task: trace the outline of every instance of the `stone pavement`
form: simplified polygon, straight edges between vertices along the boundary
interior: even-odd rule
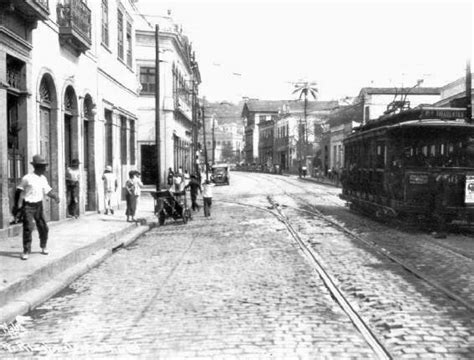
[[[44,255],[40,253],[38,233],[34,230],[31,256],[26,262],[20,259],[23,250],[21,235],[4,239],[0,243],[0,324],[7,323],[41,303],[69,284],[76,278],[89,270],[111,254],[114,249],[128,244],[150,229],[154,220],[153,211],[153,199],[149,192],[143,192],[138,205],[137,217],[145,220],[140,223],[126,223],[125,210],[125,203],[121,204],[119,209],[115,209],[115,215],[106,215],[94,213],[84,215],[77,219],[71,219],[48,223],[50,227],[48,245],[49,255]]]

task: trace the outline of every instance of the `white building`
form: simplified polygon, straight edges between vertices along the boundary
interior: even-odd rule
[[[194,173],[193,166],[197,133],[196,106],[197,87],[200,82],[200,76],[198,67],[188,39],[183,33],[180,27],[174,23],[171,17],[165,16],[157,19],[159,29],[160,69],[159,73],[160,85],[159,89],[160,153],[160,178],[162,185],[170,167],[175,170],[180,167]],[[137,16],[138,29],[136,33],[137,65],[141,86],[140,96],[138,102],[138,111],[140,118],[140,122],[138,130],[139,165],[144,183],[155,184],[157,178],[155,110],[155,53],[156,49],[155,32],[155,24],[150,23],[143,17]]]
[[[11,217],[10,211],[14,189],[20,177],[31,170],[29,164],[33,155],[38,153],[44,156],[50,164],[48,174],[50,184],[57,190],[62,201],[59,205],[45,199],[45,213],[48,220],[57,220],[66,217],[66,206],[65,170],[73,158],[79,159],[82,176],[80,206],[81,212],[103,209],[103,196],[101,176],[106,165],[112,165],[121,185],[128,176],[128,170],[136,168],[136,103],[138,86],[134,61],[134,24],[133,15],[136,11],[131,0],[115,1],[107,0],[86,2],[79,0],[62,1],[48,0],[15,1],[8,0],[1,5],[0,26],[0,122],[3,131],[0,131],[0,175],[9,174],[2,177],[1,198],[0,228],[6,228]]]

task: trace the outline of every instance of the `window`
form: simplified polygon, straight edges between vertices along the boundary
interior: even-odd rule
[[[136,155],[135,140],[136,133],[135,135],[135,121],[131,119],[130,120],[130,130],[129,128],[130,134],[130,142],[129,146],[130,152],[130,165],[135,165],[136,163],[136,158],[135,153]]]
[[[132,26],[130,22],[127,22],[126,36],[127,52],[127,65],[131,67],[132,67]]]
[[[113,131],[112,116],[112,112],[106,109],[104,114],[105,120],[105,133],[106,155],[106,165],[112,165],[113,157]]]
[[[117,50],[118,54],[118,57],[123,60],[124,58],[124,49],[123,28],[123,14],[121,10],[118,10],[117,23],[117,42],[118,46]]]
[[[144,93],[154,93],[155,91],[155,68],[153,67],[140,67],[140,81],[142,88],[141,92]]]
[[[102,0],[102,44],[103,44],[108,47],[109,45],[109,29],[108,8],[108,0]]]
[[[121,162],[123,165],[127,164],[127,121],[126,117],[122,116],[120,118],[120,142],[121,152],[120,150],[121,156]]]

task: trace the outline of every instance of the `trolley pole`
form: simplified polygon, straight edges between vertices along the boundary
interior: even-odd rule
[[[159,61],[160,63],[159,54],[159,26],[155,24],[155,89],[155,131],[156,153],[157,169],[156,186],[156,190],[160,192],[161,174],[161,156],[160,145],[161,147],[160,138],[160,70]]]
[[[472,81],[471,68],[470,59],[467,60],[466,69],[466,118],[467,122],[471,123],[472,121],[472,90],[471,92],[472,85]]]

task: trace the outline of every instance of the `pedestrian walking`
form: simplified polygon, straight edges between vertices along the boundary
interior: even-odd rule
[[[23,252],[21,256],[21,260],[27,260],[31,252],[32,234],[35,223],[38,230],[40,242],[41,252],[44,255],[48,255],[47,245],[49,229],[45,219],[43,207],[44,194],[53,199],[59,204],[60,200],[58,196],[52,189],[48,182],[47,178],[44,176],[48,163],[41,155],[34,155],[31,163],[34,167],[34,171],[24,176],[17,188],[15,195],[15,206],[13,210],[14,215],[20,211],[23,213]]]
[[[198,190],[202,195],[202,188],[200,183],[195,174],[191,175],[191,176],[189,184],[184,188],[186,189],[190,189],[190,192],[192,204],[192,210],[195,211],[199,211],[200,208],[197,202],[197,200]]]
[[[67,169],[66,174],[66,185],[68,202],[68,206],[67,210],[68,214],[68,217],[74,217],[77,219],[79,216],[79,205],[80,183],[80,176],[79,165],[80,163],[78,159],[73,159],[70,165]]]
[[[202,191],[204,207],[204,216],[206,217],[210,217],[210,211],[212,204],[212,188],[215,185],[208,180],[205,180]]]
[[[136,185],[136,189],[135,187],[137,198],[137,209],[135,213],[135,217],[137,217],[138,210],[138,206],[141,194],[141,189],[144,186],[141,179],[141,173],[138,171],[136,171],[134,180]]]
[[[173,185],[173,181],[174,173],[171,167],[170,167],[168,171],[167,182],[168,186],[172,186]]]
[[[127,222],[129,222],[131,217],[132,222],[136,221],[135,217],[136,213],[137,204],[138,198],[140,194],[140,190],[141,186],[143,186],[139,178],[138,172],[134,170],[129,172],[129,179],[125,182],[126,196],[126,210]]]
[[[112,173],[112,168],[109,164],[105,169],[104,173],[102,177],[104,188],[105,215],[108,215],[109,211],[113,216],[114,212],[112,206],[112,202],[115,196],[118,186],[117,177]]]

